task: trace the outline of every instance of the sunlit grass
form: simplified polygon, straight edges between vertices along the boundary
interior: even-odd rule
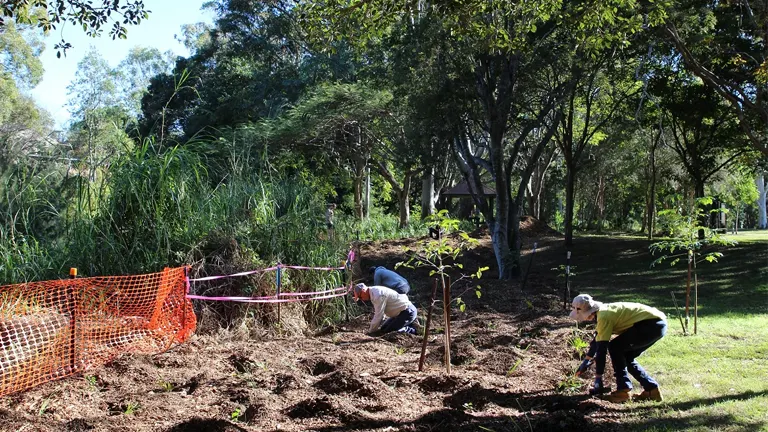
[[[768,230],[749,230],[747,231],[741,231],[737,234],[727,234],[722,237],[725,239],[738,242],[768,242]]]

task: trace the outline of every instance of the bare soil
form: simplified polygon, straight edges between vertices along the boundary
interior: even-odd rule
[[[615,405],[584,395],[590,376],[567,387],[561,384],[579,363],[569,343],[574,327],[563,311],[556,275],[550,271],[561,244],[560,236],[534,220],[524,221],[526,265],[533,242],[553,253],[536,256],[523,293],[520,282],[498,281],[490,270],[481,281],[482,295],[478,300],[472,290],[464,295],[467,311],[452,310],[452,375],[445,375],[443,341],[445,326],[440,311],[436,311],[428,343],[424,372],[417,372],[422,337],[398,334],[375,338],[364,335],[370,315],[364,311],[342,325],[296,336],[269,335],[255,340],[239,340],[230,332],[193,336],[190,341],[158,356],[125,355],[89,375],[52,382],[23,393],[0,398],[0,431],[166,431],[170,432],[301,431],[434,431],[621,430],[620,412]],[[404,247],[414,248],[421,238],[360,245],[362,269],[373,263],[391,267],[405,258]],[[412,282],[413,298],[423,318],[430,302],[431,283],[426,269],[401,271]],[[487,233],[478,231],[482,244],[459,258],[468,274],[481,266],[496,267]]]

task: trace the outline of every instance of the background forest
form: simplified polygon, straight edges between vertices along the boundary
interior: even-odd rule
[[[338,262],[352,240],[427,234],[425,218],[441,207],[467,219],[475,206],[493,240],[499,278],[520,275],[520,218],[528,214],[563,232],[568,246],[577,232],[626,232],[651,237],[669,235],[709,195],[726,213],[706,222],[715,228],[766,228],[766,157],[768,150],[768,1],[709,2],[694,0],[668,2],[600,1],[562,2],[547,0],[517,4],[471,0],[450,2],[325,0],[320,2],[217,0],[205,4],[217,17],[213,25],[190,23],[179,33],[192,55],[180,58],[153,48],[136,48],[114,69],[95,50],[87,52],[69,89],[72,120],[66,131],[53,130],[52,120],[27,94],[42,77],[40,32],[50,23],[33,9],[13,12],[0,26],[0,276],[4,283],[64,277],[68,267],[78,267],[83,275],[131,274],[202,261],[212,252],[236,241],[251,266],[273,261],[311,265]],[[483,184],[497,192],[496,199],[448,199],[443,193],[462,181],[476,194]],[[337,203],[335,240],[326,238],[326,204]],[[98,21],[71,15],[91,31]]]

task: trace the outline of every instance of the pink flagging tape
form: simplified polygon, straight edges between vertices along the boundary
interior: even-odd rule
[[[281,298],[284,294],[279,297],[274,296],[264,297],[213,297],[194,295],[187,295],[186,297],[190,299],[214,301],[229,301],[249,303],[283,303],[325,299],[339,297],[346,295],[349,290],[349,287],[341,287],[335,289],[317,292],[305,293],[292,293],[295,294],[312,295],[326,293],[333,293],[328,295],[305,297]]]
[[[333,292],[337,292],[343,290],[348,290],[348,288],[346,287],[338,287],[340,288],[336,288],[322,291],[306,292],[302,292],[286,293],[282,292],[281,291],[280,296],[300,296],[315,295],[328,293]]]
[[[276,270],[278,267],[277,266],[268,268],[249,271],[226,275],[210,276],[201,278],[193,279],[189,279],[190,282],[199,282],[208,281],[226,278],[232,277],[236,277],[245,276],[258,273],[272,271]]]
[[[194,279],[187,279],[188,282],[200,282],[209,281],[232,277],[240,277],[263,272],[274,271],[279,268],[284,269],[309,270],[329,271],[344,270],[347,268],[347,264],[353,262],[355,257],[354,251],[350,250],[347,256],[347,261],[344,266],[338,267],[318,267],[294,266],[284,265],[280,264],[277,266],[249,271],[236,273],[228,275],[223,275],[211,276]]]
[[[332,271],[337,270],[344,270],[345,268],[344,266],[340,267],[315,267],[295,266],[281,265],[280,267],[284,269],[310,270]]]

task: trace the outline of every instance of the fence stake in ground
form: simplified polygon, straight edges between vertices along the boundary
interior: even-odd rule
[[[433,310],[434,305],[436,301],[437,289],[438,280],[433,278],[431,301],[428,310],[427,317],[424,330],[424,333],[421,351],[418,369],[419,372],[423,371],[423,365],[425,360],[426,350],[428,340],[431,321]]]
[[[280,299],[281,293],[281,264],[278,262],[276,272],[276,298]],[[281,323],[281,305],[278,301],[277,306],[277,323],[279,327]]]
[[[670,291],[673,301],[675,307],[679,317],[682,329],[684,333],[684,335],[687,335],[687,331],[686,327],[683,322],[682,315],[678,306],[674,292]]]
[[[568,304],[570,297],[570,283],[569,279],[570,269],[570,265],[571,251],[569,250],[566,255],[565,281],[563,304],[563,309],[566,310],[568,309]]]
[[[686,335],[689,325],[689,314],[691,283],[692,259],[693,253],[690,249],[688,252],[688,269],[687,280],[686,293],[685,316],[685,323]]]
[[[342,271],[342,285],[347,287],[347,282],[349,278],[348,274],[351,265],[347,259],[344,263],[344,268]],[[349,322],[349,303],[348,296],[345,295],[344,298],[345,314],[345,318],[346,322]]]
[[[451,373],[451,360],[450,347],[451,343],[450,338],[450,307],[451,303],[450,296],[450,277],[446,275],[442,275],[443,294],[444,308],[444,320],[445,324],[444,335],[444,346],[445,352],[444,359],[446,368],[446,372],[449,376]]]
[[[76,368],[76,356],[77,352],[76,341],[76,306],[75,289],[74,285],[70,285],[68,292],[69,297],[70,327],[70,343],[71,349],[70,366],[71,372],[75,372]],[[76,279],[77,275],[77,268],[70,268],[69,275],[72,280]]]
[[[692,254],[693,267],[694,279],[694,335],[698,334],[697,333],[697,327],[698,305],[698,288],[697,269],[697,265],[696,258],[695,254]]]
[[[533,247],[533,248],[529,262],[528,267],[525,274],[521,289],[521,291],[524,291],[527,283],[528,278],[532,264],[533,259],[535,255],[537,247],[537,243],[535,241]]]

